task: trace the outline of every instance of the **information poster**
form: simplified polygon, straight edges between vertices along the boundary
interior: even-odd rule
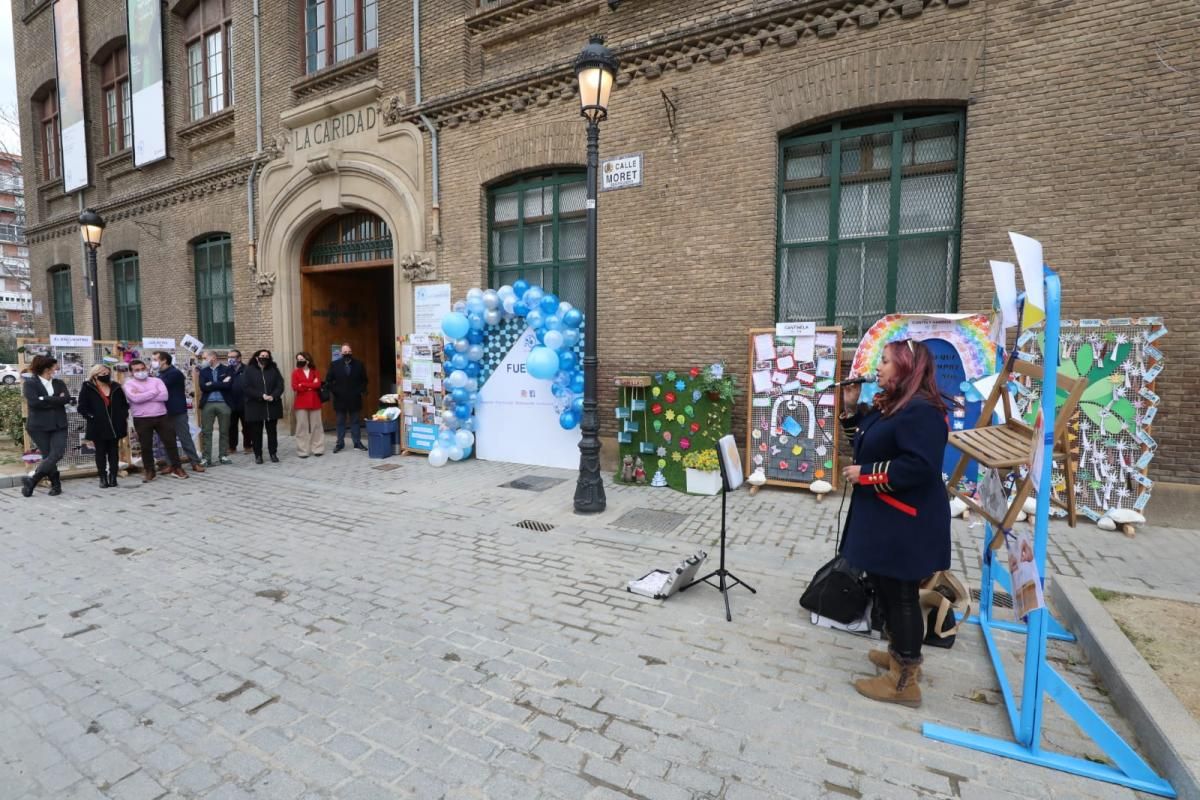
[[[58,100],[60,119],[60,136],[64,191],[70,193],[88,185],[88,163],[82,75],[82,60],[78,0],[56,0],[53,7]]]
[[[166,149],[162,21],[160,0],[127,0],[128,41],[133,135],[133,153],[135,166],[140,167],[166,157]]]
[[[441,321],[451,310],[451,285],[447,283],[441,284],[426,284],[414,286],[414,334],[438,334],[441,329]]]
[[[838,483],[837,457],[839,396],[834,384],[840,379],[841,327],[805,327],[750,330],[749,362],[751,390],[747,428],[747,449],[748,471],[763,469],[769,484],[806,487],[816,480],[825,480],[836,487]],[[801,335],[780,335],[780,330]]]
[[[402,453],[425,453],[433,448],[439,429],[439,411],[443,398],[443,339],[441,335],[415,334],[409,337],[397,337],[397,369],[396,380],[402,405]]]

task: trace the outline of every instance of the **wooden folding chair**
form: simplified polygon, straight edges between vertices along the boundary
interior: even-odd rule
[[[976,428],[950,432],[948,442],[963,453],[946,485],[949,495],[960,499],[970,508],[990,521],[996,530],[994,547],[1002,540],[1004,530],[1010,530],[1025,501],[1033,492],[1032,474],[1028,473],[1018,484],[1010,505],[1003,518],[997,519],[972,498],[957,488],[971,459],[975,460],[983,467],[1007,471],[1019,465],[1029,464],[1033,446],[1033,428],[1016,418],[1007,387],[1009,377],[1019,375],[1040,382],[1043,376],[1043,367],[1019,359],[1014,351],[1007,360],[983,407]],[[1056,411],[1053,435],[1053,458],[1062,460],[1065,480],[1065,501],[1054,500],[1051,493],[1052,502],[1067,511],[1069,526],[1075,527],[1077,518],[1075,496],[1075,463],[1073,449],[1068,442],[1068,429],[1087,384],[1086,378],[1074,379],[1059,373],[1056,387],[1068,393],[1065,403]],[[1005,423],[991,424],[997,403],[1003,403]],[[1043,491],[1052,492],[1052,487],[1044,486]]]

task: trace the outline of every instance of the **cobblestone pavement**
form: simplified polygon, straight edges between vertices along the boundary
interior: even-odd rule
[[[725,622],[719,593],[702,587],[662,603],[627,594],[624,582],[702,547],[713,553],[720,501],[653,489],[609,486],[609,510],[598,518],[572,516],[573,473],[475,461],[435,471],[416,458],[376,461],[349,452],[255,467],[247,457],[183,482],[165,478],[143,487],[135,476],[106,492],[89,480],[69,481],[61,499],[0,491],[0,798],[22,798],[521,798],[915,798],[1135,798],[1130,791],[938,744],[920,736],[921,723],[932,720],[1004,737],[1006,714],[977,629],[965,628],[953,650],[928,653],[925,707],[918,711],[882,706],[855,695],[849,679],[869,672],[867,640],[812,627],[795,605],[804,583],[831,551],[839,499],[778,490],[730,496],[730,567],[759,591],[733,591],[734,623]],[[1195,533],[1147,527],[1133,540],[1089,528],[1056,529],[1052,553],[1055,568],[1096,581],[1196,595],[1189,569]],[[1051,655],[1064,674],[1107,719],[1116,715],[1074,645],[1054,644]],[[1046,746],[1093,757],[1091,745],[1048,703]],[[979,529],[956,522],[957,555],[967,573],[977,577]],[[530,474],[562,479],[540,493],[501,485]],[[1019,663],[1021,639],[1010,638],[1010,670]],[[555,526],[546,532],[516,526],[527,519]]]

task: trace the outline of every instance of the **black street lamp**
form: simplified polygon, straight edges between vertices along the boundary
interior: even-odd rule
[[[92,333],[93,341],[99,341],[101,337],[100,308],[98,292],[97,267],[97,251],[101,243],[105,222],[95,210],[89,208],[82,213],[78,220],[83,241],[88,251],[88,278],[90,290],[92,319]]]
[[[597,392],[598,372],[597,344],[597,210],[596,203],[599,139],[599,122],[606,119],[610,94],[618,67],[618,60],[604,45],[603,37],[594,34],[574,63],[579,87],[582,116],[587,119],[587,256],[585,276],[586,296],[583,369],[585,382],[580,445],[580,472],[574,499],[575,513],[596,513],[605,511],[606,500],[600,466],[600,448]]]

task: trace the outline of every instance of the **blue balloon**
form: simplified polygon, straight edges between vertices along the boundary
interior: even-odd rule
[[[526,292],[522,299],[526,306],[532,310],[538,307],[545,294],[541,287],[536,285],[531,287]]]
[[[446,358],[449,359],[457,352],[453,343],[447,342],[444,347],[444,353]]]
[[[579,328],[583,321],[583,315],[578,309],[572,308],[562,316],[563,323],[569,328]]]
[[[465,388],[460,387],[452,390],[451,395],[452,398],[455,403],[466,403],[469,395]]]
[[[471,415],[471,408],[465,404],[460,404],[455,407],[454,412],[456,417],[461,420],[467,420]]]
[[[559,300],[557,296],[552,293],[547,293],[542,297],[540,304],[541,310],[548,316],[556,315],[559,305]]]
[[[468,321],[469,327],[471,331],[481,331],[485,328],[486,324],[482,314],[469,314]]]
[[[561,319],[556,315],[550,315],[545,318],[544,326],[548,330],[561,331],[564,329],[564,325]]]
[[[443,429],[439,431],[437,438],[437,442],[443,446],[447,447],[454,442],[454,437],[452,432],[447,429]]]
[[[478,362],[470,362],[469,360],[464,370],[468,378],[477,378],[479,374],[480,370]]]
[[[563,372],[559,372],[554,378],[554,384],[561,386],[565,389],[569,387],[570,383],[570,377],[571,373]]]
[[[539,344],[543,344],[545,340],[545,336],[547,332],[545,328],[536,329],[536,334],[537,340]]]
[[[545,320],[545,316],[539,309],[535,308],[530,310],[526,316],[526,321],[529,326],[535,329],[543,327]]]
[[[523,279],[519,279],[512,284],[514,296],[519,300],[523,297],[526,291],[530,288],[530,284]]]
[[[568,409],[563,411],[559,418],[560,426],[565,430],[570,430],[576,427],[579,423],[579,417],[573,409]]]
[[[563,386],[557,383],[553,383],[551,387],[552,395],[557,398],[569,393],[567,389]]]
[[[552,380],[558,372],[558,353],[542,345],[533,349],[528,356],[526,364],[528,373],[533,377],[540,380]]]
[[[572,402],[572,409],[578,414],[582,417],[583,411],[583,405],[584,401],[583,397],[576,397]]]
[[[441,325],[443,333],[451,339],[458,339],[464,337],[470,329],[470,323],[466,315],[458,312],[452,312],[443,317]]]
[[[459,353],[455,353],[455,355],[451,357],[450,363],[453,369],[458,370],[465,370],[468,363],[470,363],[465,354]]]
[[[471,330],[466,337],[468,344],[468,349],[470,344],[482,344],[485,337],[484,331],[475,330]]]
[[[467,302],[467,310],[468,314],[482,314],[486,309],[482,299],[469,299]]]
[[[578,330],[569,328],[562,331],[565,347],[574,347],[580,341],[581,337]]]
[[[584,376],[582,372],[577,371],[572,375],[570,384],[571,390],[577,394],[581,394],[584,390]]]
[[[569,351],[560,352],[559,357],[559,370],[566,372],[570,372],[574,370],[577,365],[577,360],[574,353]]]
[[[529,308],[522,302],[517,302],[514,306],[513,312],[515,316],[524,317],[529,313]]]

